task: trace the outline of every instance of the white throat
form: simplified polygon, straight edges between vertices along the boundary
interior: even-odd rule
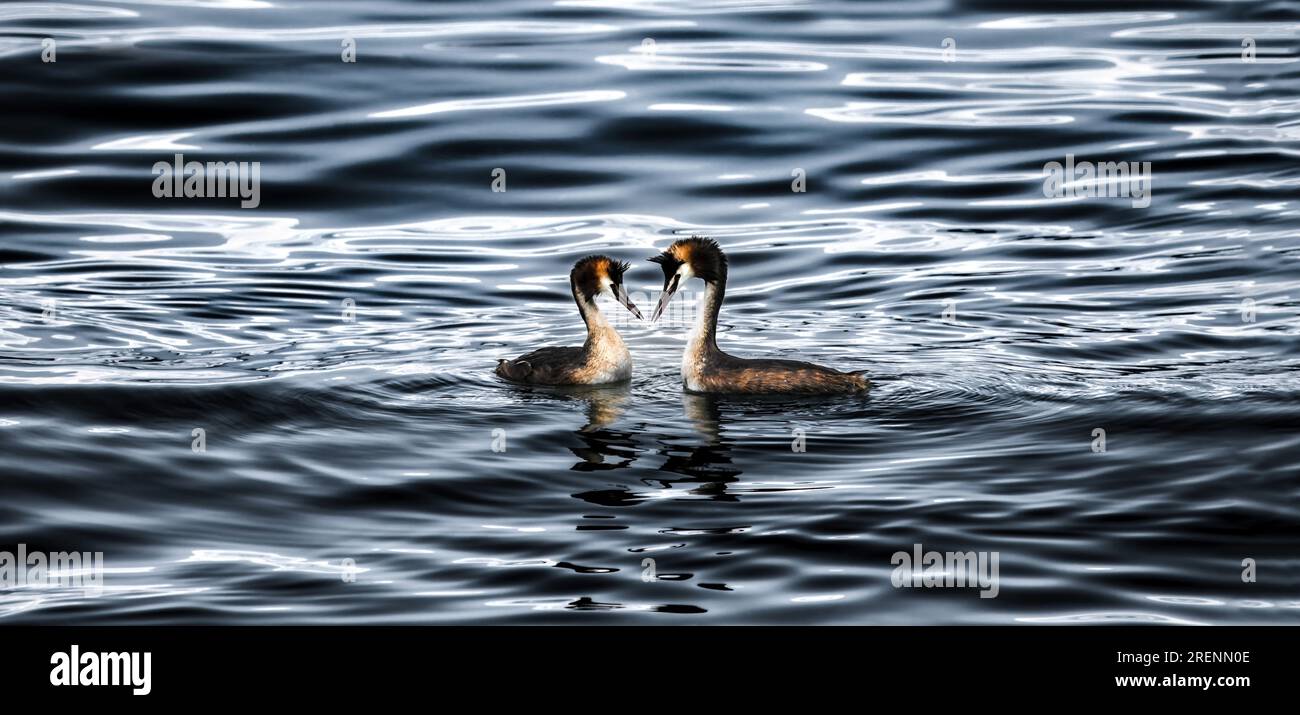
[[[572,292],[579,307],[580,313],[587,325],[590,332],[602,331],[610,326],[603,313],[597,305],[595,296],[589,301],[582,298],[579,294],[575,285]]]
[[[706,282],[703,296],[696,302],[696,315],[693,327],[687,338],[687,344],[682,356],[681,373],[684,382],[689,389],[698,389],[698,379],[702,374],[705,367],[704,363],[709,335],[708,320],[708,312],[716,300],[716,285]]]
[[[706,337],[707,329],[707,320],[709,309],[716,298],[716,287],[711,283],[705,283],[703,295],[696,303],[696,316],[690,333],[688,337],[688,346],[701,346]]]
[[[578,299],[579,308],[588,330],[588,337],[584,346],[587,351],[587,367],[592,384],[620,381],[630,379],[632,371],[631,357],[619,333],[608,321],[594,300],[588,301]]]

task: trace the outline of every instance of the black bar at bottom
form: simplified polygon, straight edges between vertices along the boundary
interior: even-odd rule
[[[536,698],[539,689],[576,696],[620,693],[635,698],[659,687],[752,687],[754,699],[784,688],[889,688],[906,696],[976,698],[980,694],[1049,693],[1067,703],[1074,696],[1189,698],[1228,694],[1239,701],[1289,693],[1297,681],[1293,651],[1298,631],[1289,628],[999,627],[585,627],[10,627],[0,628],[0,693],[39,698],[52,706],[66,700],[185,700],[198,703],[277,695],[303,702],[372,697],[464,696],[495,702],[502,698]],[[149,695],[134,695],[132,686],[51,684],[54,653],[70,654],[74,645],[79,653],[150,653]],[[1155,677],[1142,685],[1116,685],[1117,677]],[[1209,688],[1189,678],[1216,678]]]

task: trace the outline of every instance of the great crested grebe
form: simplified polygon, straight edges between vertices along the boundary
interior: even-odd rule
[[[604,384],[625,381],[631,378],[632,364],[630,355],[618,332],[608,323],[595,302],[596,296],[603,293],[610,294],[640,320],[643,316],[629,298],[623,286],[623,275],[629,266],[604,255],[592,255],[581,259],[574,264],[570,274],[571,292],[587,327],[588,337],[582,347],[547,347],[533,351],[513,360],[500,359],[495,370],[497,375],[511,381],[531,384],[554,385]]]
[[[681,373],[687,391],[706,393],[745,393],[750,394],[791,393],[820,394],[861,392],[870,388],[870,381],[859,372],[847,373],[810,363],[785,359],[745,359],[732,356],[720,350],[716,343],[717,319],[724,296],[727,274],[727,258],[713,239],[692,236],[675,242],[661,254],[647,260],[660,264],[664,273],[664,289],[650,321],[657,320],[683,282],[695,276],[705,281],[705,291],[700,313],[683,355]]]

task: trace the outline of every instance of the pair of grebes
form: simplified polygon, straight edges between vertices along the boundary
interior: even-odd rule
[[[695,277],[705,281],[703,305],[682,357],[681,374],[686,391],[701,393],[771,394],[780,393],[827,394],[864,392],[871,384],[861,372],[844,372],[807,362],[785,359],[745,359],[726,354],[716,344],[717,323],[727,280],[727,258],[716,242],[707,238],[693,237],[676,241],[659,255],[647,259],[660,265],[664,274],[664,289],[650,321],[656,321],[684,282]],[[628,296],[622,279],[629,265],[600,254],[579,259],[570,273],[571,291],[589,333],[582,347],[545,347],[511,360],[500,360],[495,374],[514,382],[543,385],[595,385],[621,382],[631,379],[632,359],[620,335],[606,320],[595,302],[597,295],[609,294],[640,320],[644,317]]]

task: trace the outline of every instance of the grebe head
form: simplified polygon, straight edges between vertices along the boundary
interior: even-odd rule
[[[664,273],[664,285],[659,302],[651,318],[652,321],[657,320],[683,282],[693,277],[699,277],[707,283],[724,283],[727,269],[727,258],[715,240],[703,237],[693,236],[675,242],[660,254],[647,260],[660,265]]]
[[[605,255],[593,255],[582,258],[575,263],[570,275],[570,280],[576,295],[583,300],[594,302],[596,296],[603,293],[609,294],[639,319],[644,319],[640,311],[631,301],[623,285],[623,276],[629,267],[628,263],[615,260]]]

